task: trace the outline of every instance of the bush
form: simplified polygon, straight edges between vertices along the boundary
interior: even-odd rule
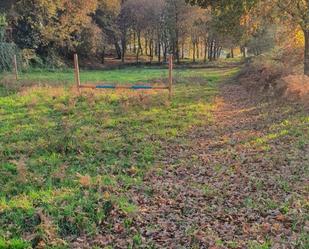
[[[29,69],[31,65],[35,64],[36,65],[41,65],[43,64],[41,59],[37,56],[34,49],[23,49],[21,52],[22,68],[25,69]]]
[[[279,61],[274,60],[268,56],[259,56],[249,60],[245,67],[240,74],[241,83],[245,86],[247,90],[252,91],[257,91],[261,92],[270,91],[276,86],[278,80],[286,74],[286,70],[284,64]]]
[[[0,15],[0,71],[6,71],[11,70],[13,66],[13,57],[16,53],[16,47],[14,43],[7,42],[6,39],[6,24],[5,17],[4,15]]]
[[[24,70],[28,70],[33,67],[39,68],[56,69],[61,69],[66,67],[66,65],[63,60],[54,50],[55,49],[49,49],[46,56],[41,58],[41,57],[37,55],[35,50],[33,49],[23,49],[21,52],[21,58],[22,64],[21,62],[22,67]]]
[[[298,102],[309,103],[309,77],[304,76],[302,73],[303,71],[301,67],[303,54],[300,50],[294,49],[293,51],[280,48],[276,48],[271,54],[258,56],[249,59],[239,76],[239,81],[245,86],[248,91],[252,93],[252,96],[265,98],[272,97],[284,98],[286,100],[296,101]]]
[[[77,49],[77,52],[82,56],[86,58],[89,57],[102,53],[104,45],[103,42],[104,44],[103,34],[101,30],[97,25],[93,24],[89,24],[88,26],[83,29],[81,36],[81,42]]]
[[[45,67],[46,67],[50,69],[62,69],[66,67],[66,65],[63,59],[58,54],[54,49],[50,49],[48,52],[47,56],[45,60]]]

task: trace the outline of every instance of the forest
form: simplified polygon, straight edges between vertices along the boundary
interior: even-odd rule
[[[84,58],[93,61],[104,63],[105,56],[112,56],[125,63],[126,56],[139,62],[140,58],[146,56],[146,61],[154,61],[159,62],[166,61],[167,54],[172,53],[175,57],[178,63],[185,59],[207,61],[214,61],[222,55],[233,58],[235,53],[242,53],[245,58],[248,54],[259,55],[277,47],[284,49],[287,44],[297,48],[305,45],[305,72],[308,76],[308,3],[303,0],[291,1],[287,0],[269,1],[248,0],[244,1],[195,1],[169,0],[132,0],[122,1],[118,0],[60,1],[2,1],[0,7],[4,10],[2,16],[2,28],[6,34],[3,38],[8,42],[7,46],[17,49],[23,64],[47,65],[60,67],[72,59],[73,53],[77,53]],[[7,69],[8,65],[2,58],[1,69]]]
[[[153,249],[158,248],[203,249],[309,249],[309,0],[0,0],[0,249]]]

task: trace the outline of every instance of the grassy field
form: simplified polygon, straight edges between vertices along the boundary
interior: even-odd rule
[[[127,83],[151,83],[152,81],[161,82],[168,78],[168,71],[166,68],[158,67],[149,68],[135,67],[128,67],[130,68],[105,70],[81,70],[80,74],[82,83],[90,82],[91,83],[96,83],[105,82],[118,84]],[[74,83],[74,71],[69,69],[61,71],[33,69],[26,72],[20,72],[19,77],[20,82],[29,85],[34,83],[37,84],[49,84],[55,86],[67,86]],[[205,78],[205,71],[197,69],[186,69],[180,68],[174,70],[174,76],[178,79],[193,77]],[[216,69],[215,71],[206,77],[211,80],[217,80],[220,75],[216,74]],[[6,73],[1,76],[3,78],[11,81],[14,75]]]
[[[140,184],[145,172],[155,165],[166,145],[193,127],[210,122],[213,99],[217,91],[217,81],[234,74],[238,69],[223,70],[195,69],[175,71],[176,83],[172,103],[167,102],[167,93],[155,92],[144,93],[140,92],[118,92],[110,91],[86,92],[80,97],[73,88],[59,86],[65,83],[70,86],[73,82],[73,75],[72,71],[58,72],[36,71],[23,75],[20,82],[45,83],[53,87],[43,87],[37,86],[8,91],[5,86],[0,87],[0,221],[0,248],[25,248],[32,246],[55,248],[67,248],[67,242],[78,236],[95,234],[101,229],[112,229],[107,221],[118,211],[125,217],[124,222],[133,241],[138,242],[140,236],[130,229],[132,218],[137,208],[125,194],[128,189]],[[159,80],[166,77],[166,70],[160,69],[131,69],[103,71],[82,71],[82,80],[94,82],[103,80],[120,83]],[[180,139],[178,143],[186,143]]]
[[[279,248],[286,245],[290,248],[308,248],[308,187],[305,183],[308,178],[308,112],[300,105],[279,101],[256,101],[239,83],[235,84],[229,79],[240,70],[236,68],[205,68],[175,69],[174,100],[168,101],[167,91],[118,91],[108,90],[84,91],[80,96],[74,88],[73,71],[31,71],[16,82],[7,73],[0,76],[0,249],[49,248],[155,248],[159,245],[164,248],[180,243],[182,248],[199,248],[206,245],[218,248],[239,248],[262,249]],[[118,84],[166,83],[167,69],[131,67],[119,70],[82,71],[82,81],[87,82],[114,82]],[[221,88],[221,98],[217,99],[219,82],[227,79],[228,84]],[[210,222],[211,226],[200,231],[204,219]],[[158,235],[147,236],[148,232],[158,229]],[[179,206],[183,206],[182,214],[178,216]],[[181,234],[177,240],[172,236]]]

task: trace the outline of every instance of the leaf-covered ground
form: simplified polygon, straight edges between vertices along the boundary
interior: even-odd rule
[[[165,154],[157,160],[156,168],[146,174],[141,185],[131,188],[127,195],[138,208],[138,212],[132,217],[132,230],[137,233],[132,242],[135,248],[244,248],[257,249],[278,248],[309,248],[309,217],[308,194],[309,146],[309,112],[299,105],[280,101],[254,101],[255,97],[250,95],[236,82],[227,82],[223,86],[212,110],[213,119],[204,123],[204,125],[193,128],[185,136],[181,136],[165,146]],[[126,248],[129,242],[126,229],[121,217],[116,215],[117,219],[110,232],[104,232],[95,239],[100,246],[111,245],[116,248]],[[90,239],[86,236],[74,246],[91,246]]]
[[[138,218],[138,226],[146,244],[162,248],[299,248],[309,248],[308,193],[309,149],[309,114],[301,106],[272,101],[261,103],[254,102],[244,88],[236,84],[225,84],[221,90],[221,96],[217,98],[213,124],[192,130],[188,136],[189,145],[173,145],[166,148],[166,155],[160,162],[158,169],[147,175],[144,187],[133,192],[132,196],[138,196],[134,199],[140,207],[141,212]]]
[[[308,111],[295,104],[273,101],[256,102],[238,83],[225,80],[238,70],[237,69],[192,69],[179,72],[172,103],[166,101],[166,94],[152,92],[148,95],[124,92],[84,93],[81,98],[69,88],[33,87],[15,93],[0,86],[0,248],[226,248],[248,248],[252,249],[275,248],[308,248],[308,216],[309,116]],[[138,82],[140,71],[135,75],[124,70],[109,72],[111,78],[118,79],[120,83],[128,78]],[[153,74],[145,69],[142,77],[151,81]],[[224,79],[226,83],[219,89],[217,82]]]

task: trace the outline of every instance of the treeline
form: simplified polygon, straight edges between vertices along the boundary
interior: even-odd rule
[[[75,1],[67,0],[52,1],[36,0],[7,1],[5,5],[8,26],[12,32],[7,39],[11,39],[21,51],[21,55],[25,60],[39,64],[44,63],[61,66],[67,60],[71,59],[73,53],[78,52],[81,57],[90,59],[97,58],[103,63],[107,54],[125,62],[129,54],[138,63],[142,57],[150,61],[162,62],[167,60],[167,55],[172,52],[177,62],[185,59],[209,61],[218,59],[222,53],[223,46],[233,49],[237,44],[232,43],[230,39],[226,38],[218,31],[210,10],[188,5],[184,0],[89,0],[85,1],[79,0]],[[229,55],[233,57],[233,52]]]
[[[104,63],[106,56],[112,56],[124,62],[128,60],[138,62],[142,60],[161,62],[166,61],[167,54],[172,53],[177,62],[186,59],[208,61],[217,60],[220,56],[235,57],[235,48],[239,48],[243,55],[259,55],[276,47],[293,46],[300,40],[302,45],[305,57],[305,73],[309,75],[309,2],[302,0],[235,0],[223,1],[201,0],[66,0],[49,1],[43,0],[7,0],[1,2],[0,6],[4,11],[6,19],[0,26],[4,35],[0,36],[0,54],[6,53],[5,47],[15,44],[23,61],[39,64],[62,65],[72,58],[73,53],[77,53],[83,58],[90,60],[99,60]]]
[[[304,61],[304,74],[309,76],[309,0],[227,0],[229,1],[221,0],[216,1],[210,0],[185,0],[193,5],[198,5],[205,8],[211,8],[219,22],[219,26],[226,30],[226,34],[230,34],[237,39],[241,37],[245,44],[250,45],[253,49],[253,53],[257,55],[261,54],[265,48],[273,47],[286,49],[289,48],[296,48],[300,42],[303,49]],[[270,30],[272,37],[269,37]]]

